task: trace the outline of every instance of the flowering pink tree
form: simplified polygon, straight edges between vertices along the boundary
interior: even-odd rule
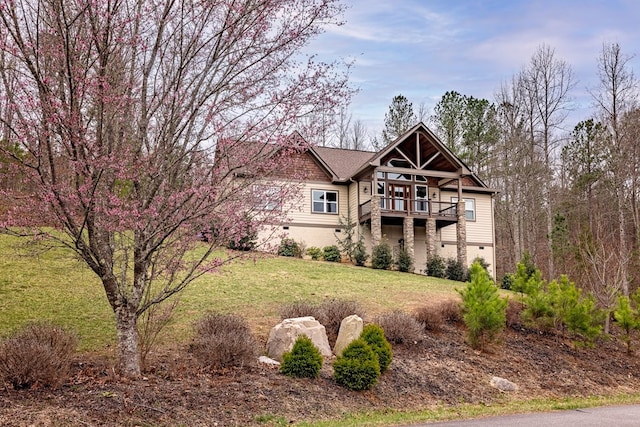
[[[290,192],[285,184],[278,192],[256,190],[259,179],[286,168],[286,164],[304,145],[291,136],[297,125],[321,109],[330,111],[351,97],[345,69],[302,57],[301,50],[329,24],[336,24],[342,8],[335,0],[5,0],[0,3],[0,118],[3,155],[12,159],[12,165],[29,183],[3,195],[12,205],[4,214],[4,230],[53,238],[76,253],[99,276],[116,319],[120,372],[128,377],[140,375],[137,321],[142,313],[183,289],[197,277],[226,261],[212,258],[213,250],[283,212],[264,208],[266,196],[282,201]],[[193,251],[196,233],[206,231],[209,238],[205,250]],[[303,130],[312,137],[313,126]]]

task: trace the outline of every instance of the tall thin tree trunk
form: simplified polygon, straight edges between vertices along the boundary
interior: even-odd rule
[[[624,204],[622,191],[622,184],[617,183],[616,198],[618,213],[618,217],[619,225],[618,229],[619,237],[619,246],[621,262],[622,274],[622,284],[621,284],[623,295],[629,295],[628,266],[625,260],[628,258],[628,253],[625,230],[626,218],[624,211]]]

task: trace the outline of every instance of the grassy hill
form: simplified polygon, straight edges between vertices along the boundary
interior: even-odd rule
[[[207,275],[180,294],[180,303],[141,381],[122,380],[113,371],[114,319],[99,281],[86,267],[61,249],[46,251],[6,236],[0,236],[0,336],[5,336],[29,321],[47,319],[64,325],[80,334],[80,351],[74,359],[71,376],[64,386],[55,390],[37,387],[27,390],[4,389],[0,396],[0,425],[125,425],[170,426],[176,425],[261,426],[293,425],[318,427],[341,426],[405,425],[421,421],[477,417],[500,414],[640,402],[640,358],[628,354],[615,324],[613,335],[601,338],[594,349],[578,348],[564,335],[530,329],[513,317],[498,343],[484,353],[470,349],[463,324],[448,322],[440,332],[426,332],[422,340],[395,345],[392,365],[372,391],[351,392],[335,384],[330,361],[325,362],[318,380],[285,378],[277,369],[259,364],[207,373],[194,364],[187,348],[193,322],[209,310],[238,313],[247,319],[261,342],[265,343],[268,330],[278,321],[278,312],[283,305],[297,300],[311,302],[335,298],[359,301],[371,318],[378,313],[399,309],[407,311],[458,297],[454,289],[462,284],[415,275],[320,262],[272,257],[235,263],[218,274]],[[516,382],[518,390],[505,394],[489,384],[494,375]]]
[[[227,266],[220,273],[205,275],[178,296],[180,300],[173,319],[164,332],[161,340],[166,343],[184,342],[189,335],[194,321],[210,310],[239,314],[247,319],[258,337],[265,337],[271,327],[277,323],[279,310],[285,304],[295,301],[317,302],[327,298],[335,298],[358,301],[370,315],[397,309],[410,310],[420,305],[431,304],[446,298],[458,298],[455,289],[459,283],[410,274],[357,267],[351,265],[277,257],[257,257]],[[24,240],[0,235],[0,336],[5,336],[28,322],[36,320],[49,320],[74,330],[79,334],[81,350],[98,351],[115,343],[115,329],[113,316],[98,278],[68,251],[63,249],[49,249],[25,244]]]

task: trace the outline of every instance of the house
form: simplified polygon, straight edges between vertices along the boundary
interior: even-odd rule
[[[396,250],[403,247],[412,255],[416,272],[424,272],[427,258],[434,253],[446,258],[455,257],[467,266],[478,256],[490,263],[490,271],[495,277],[495,242],[493,197],[497,192],[489,188],[423,124],[419,123],[379,152],[369,152],[323,147],[311,147],[298,158],[296,168],[304,169],[306,178],[302,185],[302,200],[299,208],[290,212],[286,223],[281,225],[285,235],[306,245],[322,247],[335,244],[342,231],[340,221],[348,217],[358,225],[358,232],[364,239],[370,253],[374,246],[385,240]]]

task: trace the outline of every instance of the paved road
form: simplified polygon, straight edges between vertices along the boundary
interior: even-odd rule
[[[553,412],[494,417],[470,420],[422,424],[414,427],[514,427],[565,427],[569,426],[590,427],[640,427],[640,405],[630,405],[628,406],[618,406],[580,409]]]

